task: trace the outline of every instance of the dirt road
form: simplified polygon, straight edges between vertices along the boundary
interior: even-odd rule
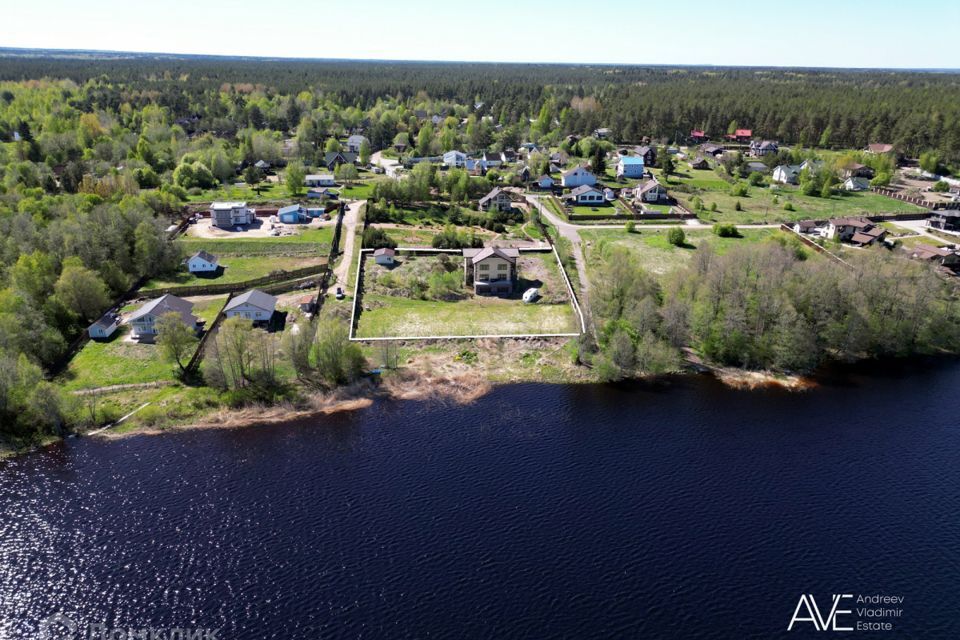
[[[359,219],[360,208],[365,204],[367,200],[358,200],[348,204],[344,217],[341,233],[341,260],[334,269],[334,273],[336,280],[336,286],[340,286],[349,294],[352,290],[354,283],[347,281],[351,265],[356,259],[355,250],[357,243],[355,232]]]

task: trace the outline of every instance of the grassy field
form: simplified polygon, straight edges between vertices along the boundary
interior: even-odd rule
[[[368,199],[371,197],[373,189],[373,181],[367,182],[355,182],[349,186],[345,186],[340,189],[340,198],[361,200]]]
[[[386,235],[402,247],[407,246],[420,246],[429,247],[433,238],[443,230],[439,228],[396,227],[398,228],[383,228]]]
[[[251,257],[236,256],[223,259],[224,268],[219,271],[217,277],[199,276],[184,270],[175,275],[152,279],[141,288],[142,292],[170,287],[237,283],[260,278],[279,270],[289,271],[323,263],[325,259],[317,257],[261,256]]]
[[[212,239],[183,236],[176,241],[184,247],[185,255],[190,255],[200,250],[205,250],[219,257],[231,255],[236,256],[290,255],[309,254],[325,256],[329,253],[334,233],[334,226],[306,229],[301,234],[288,236],[255,238],[247,237]]]
[[[61,378],[65,389],[69,391],[79,389],[103,387],[113,385],[173,380],[173,365],[163,361],[156,345],[140,344],[124,340],[129,331],[129,327],[121,327],[108,342],[89,341],[73,359]]]
[[[710,230],[685,230],[687,243],[682,247],[677,247],[668,243],[667,236],[670,230],[660,229],[643,230],[638,233],[628,233],[622,229],[598,230],[591,230],[580,231],[585,247],[588,265],[595,265],[602,252],[611,245],[623,246],[640,256],[644,267],[651,273],[662,275],[686,264],[693,254],[697,246],[704,242],[710,242],[718,254],[722,254],[734,247],[753,242],[763,241],[779,231],[772,229],[751,229],[741,230],[742,238],[722,238],[717,236]]]
[[[737,197],[730,194],[730,185],[713,171],[700,171],[692,170],[675,174],[669,181],[664,180],[659,169],[653,169],[654,173],[666,184],[670,194],[688,209],[693,210],[693,198],[699,196],[707,210],[700,215],[704,220],[743,224],[830,218],[848,216],[871,215],[883,213],[918,212],[923,210],[913,205],[870,192],[853,193],[839,192],[829,198],[806,196],[801,193],[798,187],[787,185],[777,185],[777,192],[767,186],[749,187],[748,196]],[[795,211],[784,210],[787,203],[791,204]],[[709,211],[712,204],[717,204],[717,212]],[[684,185],[685,191],[677,190],[676,185]],[[735,210],[738,201],[742,210]]]
[[[362,304],[372,309],[362,312],[358,327],[358,337],[422,336],[443,335],[534,334],[576,332],[573,309],[569,304],[524,304],[518,300],[504,300],[496,298],[474,298],[452,302],[418,300],[393,296],[367,295]]]
[[[575,316],[557,264],[552,255],[526,255],[520,258],[518,292],[534,286],[541,288],[542,300],[536,304],[525,304],[517,297],[507,299],[470,295],[458,300],[425,300],[404,295],[383,287],[380,277],[385,284],[388,273],[391,282],[403,281],[417,274],[422,276],[432,270],[436,257],[406,258],[392,271],[376,265],[368,258],[364,268],[365,290],[357,333],[358,337],[388,337],[445,335],[539,334],[568,333],[577,331]],[[462,269],[457,274],[462,278]]]
[[[233,201],[245,201],[253,203],[282,200],[290,197],[285,185],[271,182],[261,182],[259,189],[259,196],[254,189],[246,185],[242,186],[225,185],[214,189],[203,190],[200,194],[188,196],[188,202]]]

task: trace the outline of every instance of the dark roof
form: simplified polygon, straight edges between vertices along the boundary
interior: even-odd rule
[[[346,163],[352,163],[356,161],[358,154],[351,152],[327,152],[324,157],[324,164],[328,165],[335,162]]]
[[[501,194],[505,195],[507,194],[501,190],[503,189],[496,187],[485,196],[479,200],[479,204],[482,206],[486,203],[496,198]]]
[[[213,264],[218,262],[218,258],[212,254],[203,250],[201,250],[191,256],[190,261],[194,258],[199,258],[209,263]]]

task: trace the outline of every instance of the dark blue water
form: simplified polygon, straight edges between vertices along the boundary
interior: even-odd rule
[[[801,593],[812,593],[828,607],[831,593],[886,594],[905,598],[894,632],[866,634],[900,638],[960,638],[960,365],[950,364],[870,377],[844,376],[808,393],[731,391],[708,379],[692,378],[655,386],[509,386],[467,406],[381,401],[370,408],[297,424],[133,437],[116,442],[80,438],[0,465],[0,638],[34,638],[40,621],[57,611],[84,625],[220,628],[219,638],[743,638],[824,637],[809,626],[788,634],[785,630]]]

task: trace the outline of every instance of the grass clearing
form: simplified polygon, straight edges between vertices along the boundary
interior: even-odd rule
[[[326,256],[331,248],[334,231],[334,226],[306,229],[299,235],[272,237],[247,237],[210,239],[185,236],[176,239],[183,248],[185,255],[189,256],[200,250],[205,250],[219,257],[231,255],[236,256],[290,255],[311,254],[319,256]]]
[[[722,254],[737,246],[766,240],[778,232],[773,229],[743,229],[739,238],[722,238],[717,236],[710,230],[685,230],[686,240],[684,247],[678,247],[670,244],[667,238],[669,229],[651,229],[633,233],[628,233],[622,229],[600,230],[581,230],[588,267],[595,266],[604,250],[611,245],[623,246],[640,255],[643,266],[652,274],[663,275],[686,264],[692,256],[697,246],[704,242],[710,242],[717,253]]]
[[[129,334],[129,327],[121,326],[111,340],[103,342],[89,341],[73,359],[60,379],[65,390],[69,391],[115,385],[169,381],[174,379],[173,366],[162,359],[159,350],[155,344],[141,344],[126,339]]]
[[[364,294],[357,332],[357,337],[424,337],[434,335],[484,335],[573,333],[579,329],[557,263],[551,254],[526,254],[520,257],[518,284],[514,296],[507,298],[476,296],[465,286],[458,294],[462,299],[423,299],[408,292],[410,283],[429,277],[442,262],[438,256],[401,257],[400,264],[391,270],[375,264],[368,256],[364,270]],[[542,298],[537,304],[524,304],[518,296],[529,287],[541,288]],[[461,280],[463,276],[459,257],[446,263]]]
[[[924,211],[917,206],[871,192],[837,192],[830,199],[803,195],[798,187],[789,185],[776,185],[776,190],[766,186],[751,186],[746,197],[730,195],[730,185],[713,171],[693,171],[674,174],[668,181],[663,178],[659,169],[653,169],[654,173],[666,185],[671,196],[688,209],[693,210],[693,198],[700,197],[706,209],[701,214],[702,219],[712,222],[732,222],[737,224],[768,223],[809,219],[825,219],[850,216],[863,216],[896,213],[912,213]],[[788,202],[793,207],[793,211],[784,210]],[[709,210],[714,203],[718,211]],[[739,201],[741,212],[735,209]],[[676,189],[681,184],[685,190]]]
[[[146,292],[156,289],[181,286],[195,286],[236,283],[265,277],[276,271],[288,271],[324,264],[324,259],[319,257],[263,256],[252,256],[248,257],[232,256],[224,258],[221,269],[213,276],[191,274],[186,269],[174,275],[155,278],[146,283],[140,290]]]

